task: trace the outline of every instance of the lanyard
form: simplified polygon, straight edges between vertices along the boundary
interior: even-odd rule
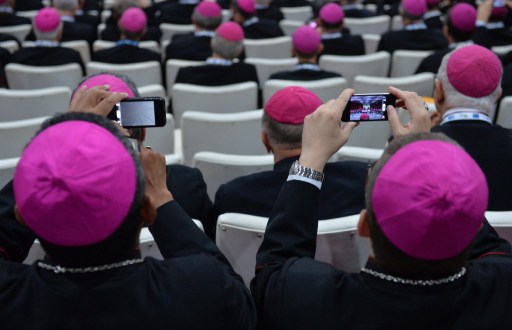
[[[117,46],[122,45],[130,45],[136,47],[140,46],[139,45],[139,42],[132,40],[127,39],[123,39],[116,42],[116,44]]]
[[[228,66],[232,65],[233,63],[232,61],[224,59],[216,58],[208,58],[206,61],[207,64],[219,65]]]
[[[426,24],[422,23],[415,23],[417,24],[412,24],[404,26],[404,29],[408,31],[417,30],[422,30],[427,29],[427,28]]]
[[[44,40],[37,40],[35,43],[36,46],[43,47],[58,47],[59,45],[60,44],[56,41]]]
[[[259,20],[257,16],[253,17],[243,23],[243,26],[248,26],[256,23],[260,21]]]
[[[302,63],[304,64],[298,64],[295,68],[295,70],[299,70],[303,69],[308,70],[319,71],[320,69],[318,65],[314,64],[306,63]]]
[[[343,37],[341,32],[335,32],[337,33],[333,33],[323,34],[321,35],[321,39],[327,40],[328,39],[335,39]]]
[[[194,36],[199,37],[213,37],[215,33],[212,31],[198,31],[194,33]]]
[[[473,112],[460,112],[458,113],[454,113],[447,116],[442,119],[441,125],[454,121],[458,121],[462,120],[467,121],[483,121],[488,123],[492,125],[492,122],[490,118],[486,115],[481,113]]]

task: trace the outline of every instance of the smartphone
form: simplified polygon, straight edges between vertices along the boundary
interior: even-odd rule
[[[353,121],[387,121],[388,117],[386,109],[388,105],[395,105],[396,99],[394,95],[387,93],[376,93],[374,94],[354,94],[350,99],[342,115],[342,121],[346,122]]]
[[[115,105],[113,109],[107,117],[118,122],[122,126],[126,128],[143,127],[163,127],[166,123],[166,114],[165,99],[158,97],[146,97],[142,98],[131,98],[125,99]]]
[[[496,8],[501,8],[506,6],[506,0],[493,0],[493,7]]]

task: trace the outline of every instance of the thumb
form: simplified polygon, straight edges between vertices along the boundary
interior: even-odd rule
[[[403,127],[397,112],[395,108],[393,106],[389,105],[387,108],[388,118],[389,123],[393,136],[396,137],[400,134]]]

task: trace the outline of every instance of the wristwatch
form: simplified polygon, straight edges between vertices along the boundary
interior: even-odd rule
[[[321,172],[305,167],[300,164],[298,160],[296,160],[292,165],[290,169],[289,175],[292,176],[299,176],[313,180],[321,182],[323,182],[324,176],[325,175]]]

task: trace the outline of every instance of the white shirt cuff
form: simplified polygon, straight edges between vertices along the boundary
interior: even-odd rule
[[[322,182],[301,176],[297,175],[289,175],[287,179],[287,181],[297,180],[312,184],[320,190],[322,185]]]

